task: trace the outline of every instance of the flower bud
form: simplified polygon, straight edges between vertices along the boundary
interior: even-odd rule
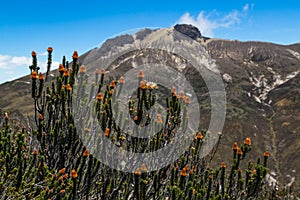
[[[233,151],[237,151],[238,147],[238,143],[236,142],[234,142],[233,147],[232,146]]]
[[[121,76],[119,80],[120,85],[121,84],[124,84],[125,82],[125,80],[123,76]]]
[[[140,70],[138,73],[138,78],[143,79],[144,78],[144,74],[143,70]]]
[[[73,56],[72,55],[73,59],[78,59],[78,52],[76,51],[74,51]]]
[[[61,64],[59,64],[59,72],[62,73],[65,71],[64,66]]]
[[[41,81],[45,80],[44,79],[44,77],[42,73],[40,72],[38,79]]]
[[[79,73],[82,74],[86,73],[86,69],[85,65],[81,65],[80,70],[79,68]]]
[[[264,157],[267,158],[269,157],[269,152],[267,151],[265,152],[264,153]]]
[[[103,95],[100,93],[99,92],[96,98],[96,99],[100,101],[101,100],[103,99]]]
[[[221,168],[226,168],[226,166],[225,162],[222,162],[221,166],[223,167]]]
[[[88,157],[89,153],[88,149],[86,149],[83,153],[83,157]]]
[[[140,176],[141,175],[141,171],[140,168],[137,168],[135,172],[135,175]]]
[[[34,80],[36,80],[38,77],[38,75],[36,71],[34,70],[31,75],[31,79]]]
[[[250,146],[251,144],[251,139],[248,137],[247,137],[244,142],[244,144]]]
[[[71,91],[72,89],[71,85],[69,84],[67,84],[66,89],[67,87],[67,91]]]
[[[74,168],[71,172],[71,177],[74,179],[78,177],[78,175],[75,169]]]
[[[69,76],[69,72],[68,69],[65,69],[64,74],[64,75],[62,76],[67,77]]]
[[[36,57],[36,52],[34,51],[31,52],[32,57]]]
[[[52,53],[53,49],[52,47],[48,47],[47,50],[49,53]]]

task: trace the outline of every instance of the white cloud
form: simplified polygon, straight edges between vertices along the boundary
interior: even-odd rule
[[[0,53],[0,70],[10,69],[10,71],[14,69],[16,70],[21,67],[29,67],[32,63],[32,59],[31,57],[19,56],[1,55]],[[43,71],[47,70],[46,69],[47,63],[46,59],[41,58],[42,62],[38,60],[38,65],[41,69]],[[56,61],[52,61],[52,66],[57,67],[59,64],[60,63]],[[43,56],[46,58],[47,58],[45,55]],[[41,55],[43,54],[38,54]]]
[[[248,10],[253,10],[254,6],[254,3],[250,4],[249,4],[248,3],[244,5],[242,10],[243,10],[244,13],[250,11]]]
[[[247,12],[249,9],[249,4],[245,4],[243,8],[243,12]]]
[[[29,65],[31,61],[32,60],[28,57],[23,56],[19,57],[12,57],[11,60],[11,64],[18,66],[27,65]]]
[[[17,75],[22,76],[28,72],[28,74],[30,73],[29,68],[29,67],[32,63],[32,58],[30,57],[22,56],[18,56],[4,55],[0,54],[0,83],[5,81],[9,81],[14,79]],[[38,66],[42,69],[39,71],[43,72],[46,72],[47,68],[47,55],[42,56],[42,54],[37,54],[40,55],[40,56],[38,60]],[[57,68],[60,62],[54,61],[52,63],[52,69]]]
[[[49,53],[45,51],[45,52],[40,53],[37,55],[42,56],[47,56],[48,54]]]
[[[250,4],[245,4],[247,5],[244,5],[241,11],[234,10],[226,14],[221,16],[218,12],[214,11],[207,14],[203,11],[200,11],[196,18],[188,13],[186,13],[182,15],[176,23],[181,24],[190,24],[195,26],[201,31],[202,35],[210,37],[214,37],[214,31],[220,28],[229,28],[240,23],[242,17],[244,17],[248,11],[250,7]],[[255,4],[251,4],[251,8],[252,9],[254,5]]]
[[[25,65],[29,66],[31,62],[31,58],[23,56],[18,57],[18,56],[1,55],[0,53],[0,69],[11,69],[23,66]]]

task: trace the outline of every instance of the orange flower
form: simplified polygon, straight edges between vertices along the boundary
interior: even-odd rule
[[[102,94],[100,93],[99,92],[96,98],[98,100],[102,100],[103,98]]]
[[[180,99],[184,99],[185,96],[183,91],[180,91],[180,92],[177,98]]]
[[[69,76],[69,72],[68,69],[65,69],[64,74],[64,75],[62,76],[67,77]]]
[[[43,120],[43,115],[41,114],[40,113],[38,118],[40,122],[41,121]]]
[[[221,166],[223,167],[221,168],[226,168],[226,166],[225,162],[222,162]]]
[[[121,84],[124,84],[125,82],[125,80],[123,76],[121,76],[119,80],[120,85]]]
[[[44,80],[44,77],[42,73],[40,72],[38,79],[40,80]]]
[[[33,79],[33,80],[38,78],[38,75],[36,71],[34,70],[31,75],[31,79]]]
[[[141,81],[140,83],[140,87],[142,90],[146,90],[147,88],[146,81]]]
[[[110,128],[106,128],[105,132],[104,133],[104,134],[107,138],[109,136]]]
[[[73,56],[72,55],[73,59],[78,59],[78,52],[76,51],[74,51]]]
[[[264,153],[264,157],[267,158],[269,157],[269,152],[267,151],[265,152]]]
[[[147,88],[151,90],[157,89],[157,84],[153,82],[147,82],[146,85]]]
[[[113,89],[115,86],[115,81],[113,79],[112,82],[110,84],[110,89]]]
[[[141,167],[142,172],[143,171],[147,171],[147,168],[145,164],[142,164]]]
[[[251,139],[248,137],[247,137],[244,142],[244,144],[250,146],[251,144]]]
[[[31,52],[32,57],[36,57],[36,52],[34,51]]]
[[[175,96],[176,96],[176,88],[174,87],[172,87],[171,92],[172,95]]]
[[[140,168],[137,168],[135,172],[135,175],[140,176],[141,175],[141,171]]]
[[[75,169],[74,168],[71,172],[71,177],[74,179],[78,177],[78,175]]]
[[[38,150],[34,149],[33,154],[34,155],[38,155]]]
[[[89,153],[88,149],[86,149],[83,153],[83,157],[88,157]]]
[[[237,150],[238,155],[242,155],[243,153],[243,152],[239,147]]]
[[[238,147],[238,143],[236,142],[234,142],[232,149],[235,151],[237,151]]]
[[[203,137],[201,133],[202,132],[198,132],[197,137],[197,139],[202,139]]]
[[[143,70],[140,70],[138,73],[138,78],[142,79],[143,77],[144,79],[144,74]]]
[[[67,179],[69,175],[68,174],[64,174],[63,177],[65,179]]]
[[[110,91],[109,89],[109,94],[112,95],[114,94],[114,90],[112,88]]]
[[[67,87],[67,91],[71,91],[72,89],[71,85],[69,84],[67,84],[66,89]]]
[[[50,54],[53,50],[53,48],[52,47],[48,47],[47,50]]]
[[[63,168],[59,170],[60,175],[61,174],[64,174],[66,170],[66,168]]]
[[[135,116],[133,120],[136,121],[138,120],[138,116]]]
[[[63,180],[63,176],[60,176],[58,179],[59,182],[62,182]]]
[[[63,189],[59,191],[61,192],[59,193],[63,194],[67,191],[64,189]]]
[[[100,72],[103,76],[105,73],[105,69],[103,68],[102,67]]]
[[[162,118],[159,116],[157,116],[157,123],[162,124],[163,122]]]
[[[186,177],[187,175],[187,171],[186,173],[187,169],[185,168],[183,168],[180,173],[180,176]]]
[[[61,64],[59,64],[59,72],[61,72],[61,73],[65,71],[64,66]]]
[[[86,69],[85,65],[81,65],[80,70],[79,68],[79,73],[82,74],[86,73]]]
[[[253,169],[252,174],[253,175],[255,175],[257,171],[255,170],[257,169]]]

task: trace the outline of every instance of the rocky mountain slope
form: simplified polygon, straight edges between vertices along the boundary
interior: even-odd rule
[[[300,147],[300,44],[283,45],[261,42],[241,42],[203,37],[197,28],[187,25],[178,25],[173,28],[156,30],[144,29],[133,35],[123,35],[106,41],[100,48],[95,48],[79,57],[79,62],[87,66],[88,73],[93,73],[95,69],[107,66],[111,76],[120,76],[130,69],[142,64],[145,59],[150,63],[162,62],[183,74],[188,79],[195,91],[200,104],[201,116],[201,128],[208,128],[210,118],[212,113],[211,100],[208,93],[208,88],[200,74],[194,69],[192,64],[181,55],[167,53],[176,47],[167,44],[186,39],[177,35],[177,31],[191,38],[184,44],[192,43],[190,40],[197,42],[198,47],[197,57],[201,58],[199,62],[210,71],[216,70],[220,71],[226,92],[226,120],[222,131],[224,135],[216,157],[218,161],[231,159],[231,155],[223,155],[222,152],[229,152],[234,141],[241,141],[247,137],[252,137],[254,155],[262,155],[266,149],[270,152],[271,158],[270,167],[272,171],[271,175],[283,185],[295,180],[295,190],[299,191],[300,179],[298,175],[300,171],[300,157],[299,153]],[[33,105],[30,95],[30,78],[26,76],[14,81],[8,82],[0,85],[0,108],[23,115],[22,120],[32,115]],[[112,56],[117,55],[113,62],[103,59]],[[156,47],[165,47],[165,49],[147,47],[149,42]],[[256,156],[249,159],[257,160]],[[131,50],[131,46],[137,47]]]

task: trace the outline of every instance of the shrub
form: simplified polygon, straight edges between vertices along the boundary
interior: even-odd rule
[[[199,157],[201,149],[209,136],[209,132],[202,130],[192,133],[194,138],[187,151],[171,164],[158,170],[150,171],[145,164],[137,167],[134,173],[119,171],[106,166],[93,156],[82,141],[91,141],[90,136],[83,133],[86,132],[101,133],[116,145],[130,151],[143,153],[157,150],[169,143],[173,142],[177,128],[181,126],[186,128],[187,120],[183,117],[188,108],[189,99],[182,94],[177,94],[174,88],[166,99],[167,116],[157,115],[155,119],[145,113],[156,103],[155,91],[158,86],[154,83],[145,81],[143,72],[139,71],[138,78],[140,83],[135,94],[128,102],[128,107],[131,119],[126,119],[122,122],[117,123],[118,115],[120,119],[124,119],[122,110],[113,112],[114,98],[119,95],[126,80],[122,77],[117,80],[106,77],[105,69],[96,70],[94,80],[88,80],[85,66],[78,66],[78,52],[74,52],[71,65],[64,59],[58,70],[55,81],[47,81],[52,59],[52,50],[49,46],[47,71],[44,77],[37,65],[36,53],[32,52],[33,63],[30,67],[32,84],[32,96],[35,107],[35,130],[31,132],[27,131],[25,127],[17,127],[9,123],[9,117],[7,113],[2,113],[0,151],[0,199],[272,199],[277,195],[275,190],[267,187],[265,177],[268,171],[267,164],[269,154],[265,152],[262,163],[259,158],[257,162],[249,161],[246,169],[240,169],[240,163],[245,162],[246,155],[252,150],[251,139],[247,137],[240,147],[235,141],[232,150],[233,158],[231,164],[221,163],[219,167],[212,169],[210,166],[219,143],[214,148],[210,154],[203,158]],[[123,131],[128,120],[133,120],[138,126],[144,126],[151,122],[164,127],[152,138],[142,138],[130,136]],[[81,123],[78,113],[82,116],[94,115],[93,121],[88,123],[100,125],[101,131],[88,127],[82,130],[77,130],[75,123]],[[106,151],[105,143],[100,139],[95,147],[107,159],[114,159],[114,155]],[[93,105],[92,113],[86,113],[85,109],[86,104]],[[92,84],[91,91],[86,92],[87,84]],[[31,146],[37,140],[39,145]],[[221,141],[222,133],[217,140]],[[79,126],[84,128],[84,123]]]

